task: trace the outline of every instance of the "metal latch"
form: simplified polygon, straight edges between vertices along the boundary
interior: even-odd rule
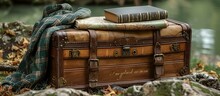
[[[122,56],[130,56],[130,47],[128,46],[123,46],[122,52]]]
[[[81,52],[77,49],[73,49],[69,51],[69,55],[72,59],[73,58],[79,57],[80,53]]]
[[[132,54],[135,56],[138,54],[137,49],[133,49]]]
[[[164,63],[164,55],[162,54],[155,54],[154,57],[154,64],[157,65],[162,66]]]
[[[114,57],[118,57],[119,56],[119,52],[116,50],[114,50],[113,55]]]
[[[171,43],[170,49],[172,52],[176,52],[180,51],[180,44],[176,43],[172,44]]]

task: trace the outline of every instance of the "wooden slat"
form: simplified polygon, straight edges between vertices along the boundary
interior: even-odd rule
[[[152,59],[153,61],[153,56],[143,56],[143,57],[123,58],[103,58],[99,59],[99,66],[102,67],[109,66],[122,65],[126,65],[124,66],[131,64],[144,63],[148,63],[153,62]],[[89,65],[87,64],[88,59],[67,59],[69,60],[64,60],[64,69],[81,68],[85,68]],[[180,52],[180,53],[165,54],[165,58],[164,56],[165,61],[169,61],[182,60],[184,59],[184,52]]]
[[[141,80],[152,79],[153,67],[153,65],[149,63],[142,63],[138,64],[122,65],[109,66],[101,67],[99,69],[99,83],[106,83],[123,82],[137,80]],[[85,85],[88,83],[87,80],[88,75],[87,68],[75,68],[73,69],[65,69],[64,72],[64,77],[67,82],[67,86]],[[164,69],[165,67],[165,77],[175,76],[179,76],[178,75],[179,70],[183,67],[184,63],[183,60],[176,60],[178,61],[169,62],[165,62]]]
[[[122,48],[110,48],[108,49],[97,49],[97,54],[98,58],[105,57],[115,57],[114,55],[114,51],[118,51],[118,57],[121,57],[122,55]],[[130,56],[133,56],[132,52],[133,52],[132,50],[136,49],[137,51],[137,55],[135,56],[142,56],[151,55],[153,54],[153,50],[152,46],[144,46],[142,47],[131,47],[130,52]],[[80,53],[79,56],[79,58],[88,58],[89,56],[89,50],[87,49],[78,49]],[[171,44],[165,44],[167,45],[162,45],[161,48],[162,53],[170,53],[172,52],[171,48],[170,50]],[[63,50],[63,55],[64,59],[71,58],[70,55],[70,51],[72,50],[66,49]],[[185,51],[186,45],[186,43],[180,43],[180,47],[179,51],[182,52],[180,51]]]

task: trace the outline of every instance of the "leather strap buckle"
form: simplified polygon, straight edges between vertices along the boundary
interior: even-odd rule
[[[99,59],[89,59],[89,67],[90,71],[94,72],[97,71],[98,71],[99,65]]]
[[[154,57],[154,64],[158,66],[163,66],[164,62],[164,55],[162,54],[155,54]]]
[[[164,61],[164,55],[162,54],[155,54],[154,57],[155,73],[155,79],[161,78],[159,77],[164,74],[164,65],[163,67]]]
[[[89,75],[89,87],[93,88],[97,86],[98,80],[98,72],[96,71],[94,72],[90,72]]]

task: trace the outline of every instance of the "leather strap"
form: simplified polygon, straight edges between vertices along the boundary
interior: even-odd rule
[[[93,88],[97,86],[98,78],[99,64],[99,60],[97,58],[97,39],[96,32],[93,30],[88,30],[90,37],[90,43],[89,48],[90,48],[89,52],[89,56],[90,56],[88,61],[89,67],[89,87]]]
[[[153,39],[154,49],[154,58],[153,56],[154,60],[154,70],[155,68],[154,73],[154,79],[157,79],[161,77],[164,73],[164,65],[163,67],[164,63],[164,56],[161,52],[160,37],[160,31],[159,30],[155,32],[153,32],[153,37],[154,41]]]

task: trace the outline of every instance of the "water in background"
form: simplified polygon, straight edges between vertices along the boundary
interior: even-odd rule
[[[192,44],[191,59],[195,58],[199,58],[201,59],[206,63],[215,63],[220,60],[218,56],[219,54],[220,56],[220,44],[218,44],[218,41],[220,41],[220,18],[220,10],[219,12],[220,6],[220,0],[156,0],[158,1],[153,1],[153,5],[167,10],[169,13],[169,18],[185,22],[191,25],[193,34],[192,35]],[[19,5],[14,5],[13,7],[5,8],[0,8],[0,22],[10,22],[15,21],[17,20],[22,21],[28,24],[32,24],[41,18],[42,14],[43,6],[20,5]],[[120,6],[116,5],[98,5],[83,6],[73,5],[74,9],[76,9],[79,7],[86,7],[91,9],[92,11],[92,16],[102,16],[104,13],[103,9],[107,8],[118,7]],[[146,5],[147,3],[142,2],[144,3],[141,5]],[[133,6],[131,5],[125,5],[128,6]]]

